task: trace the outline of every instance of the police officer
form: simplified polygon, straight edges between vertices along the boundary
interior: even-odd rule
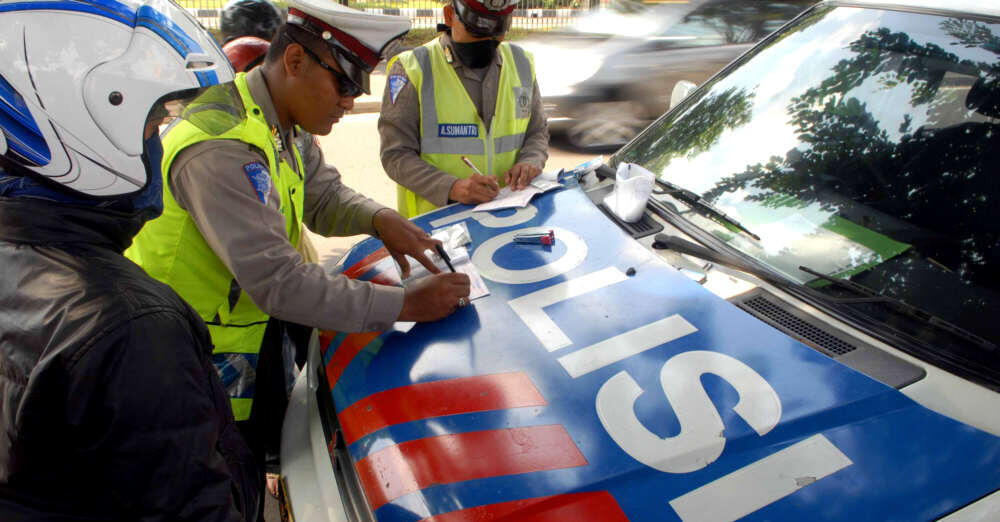
[[[211,359],[212,342],[203,321],[172,289],[150,277],[121,254],[145,221],[161,213],[162,193],[158,127],[171,108],[181,115],[187,95],[229,90],[234,72],[212,38],[188,13],[174,3],[158,1],[123,3],[98,0],[77,4],[27,0],[4,4],[0,12],[0,99],[0,300],[0,521],[48,520],[117,520],[238,521],[258,510],[259,487],[253,457],[237,431],[227,397]],[[183,35],[184,49],[174,47]]]
[[[164,136],[164,214],[140,231],[127,254],[154,277],[168,283],[195,308],[208,325],[216,348],[213,358],[227,388],[237,422],[259,459],[280,448],[280,430],[287,400],[281,352],[285,321],[345,332],[386,330],[396,321],[430,321],[440,319],[468,301],[469,281],[465,274],[440,273],[424,252],[438,243],[405,218],[344,186],[336,169],[326,164],[318,147],[303,156],[295,145],[297,127],[316,135],[326,135],[369,84],[369,76],[386,44],[409,30],[407,18],[362,13],[327,0],[291,0],[287,22],[278,29],[263,65],[235,78],[238,96],[230,100],[217,96],[188,109],[192,117],[170,128]],[[436,273],[404,289],[328,275],[319,265],[304,262],[296,249],[303,221],[312,231],[325,235],[376,234],[408,275],[406,254]]]
[[[510,25],[516,0],[454,0],[443,9],[446,30],[441,36],[414,50],[404,52],[390,62],[378,127],[381,138],[381,161],[389,177],[397,182],[397,207],[402,214],[411,217],[452,202],[476,204],[493,199],[504,184],[521,189],[540,173],[548,156],[548,129],[535,76],[532,56],[519,47],[502,41]],[[461,160],[465,155],[483,175],[477,175]]]
[[[240,36],[229,41],[221,47],[224,52],[237,72],[247,72],[263,63],[270,45],[269,41],[256,36]],[[306,262],[319,262],[318,253],[307,235],[303,230],[297,249]],[[306,149],[319,146],[315,137],[299,128],[296,131],[296,145],[302,155],[312,154]],[[304,364],[305,358],[304,350],[300,349],[295,361],[300,365]],[[298,343],[300,348],[304,348],[305,343]],[[307,335],[307,331],[301,331]]]

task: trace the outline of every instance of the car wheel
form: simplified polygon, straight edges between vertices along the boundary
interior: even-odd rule
[[[583,149],[590,149],[618,147],[626,143],[649,123],[643,116],[645,112],[639,103],[630,101],[616,101],[614,102],[601,102],[585,104],[578,113],[577,119],[567,128],[567,138],[572,146]]]

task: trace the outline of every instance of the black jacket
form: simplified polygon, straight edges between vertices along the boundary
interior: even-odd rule
[[[0,480],[0,520],[242,520],[242,513],[254,513],[259,496],[254,463],[234,424],[230,406],[210,358],[212,345],[207,329],[193,310],[169,287],[148,277],[142,269],[121,255],[143,222],[138,216],[31,200],[0,197]]]

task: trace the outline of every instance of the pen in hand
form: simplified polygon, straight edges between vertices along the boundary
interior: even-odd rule
[[[448,267],[452,273],[456,272],[451,262],[450,258],[446,252],[443,248],[441,244],[435,244],[435,248],[438,254],[445,262]]]
[[[466,204],[477,204],[486,202],[495,198],[498,194],[500,189],[498,180],[494,177],[485,175],[465,156],[461,156],[462,161],[474,172],[466,177],[458,180],[453,186],[449,194],[449,198]]]
[[[465,155],[461,156],[461,160],[467,165],[477,174],[481,176],[485,176]]]

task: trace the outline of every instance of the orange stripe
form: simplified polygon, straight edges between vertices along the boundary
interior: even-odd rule
[[[360,333],[348,334],[337,348],[326,367],[326,373],[329,386],[331,391],[346,368],[357,354],[380,335],[381,332],[366,332]],[[327,350],[332,349],[329,346]]]
[[[344,275],[352,279],[355,279],[368,271],[381,260],[389,256],[388,251],[383,247],[382,247],[367,256],[344,271]]]
[[[423,519],[419,522],[489,522],[510,517],[509,519],[524,522],[565,522],[574,521],[627,522],[628,519],[613,496],[608,491],[594,491],[532,498],[480,506],[441,514]]]
[[[350,444],[371,433],[391,425],[422,419],[467,413],[532,406],[546,406],[547,402],[524,372],[509,373],[450,379],[410,385],[383,391],[362,399],[342,411],[339,416],[346,442]]]
[[[380,450],[357,462],[356,468],[373,511],[397,498],[430,486],[491,477],[583,466],[588,462],[561,424],[444,435],[409,441]]]

